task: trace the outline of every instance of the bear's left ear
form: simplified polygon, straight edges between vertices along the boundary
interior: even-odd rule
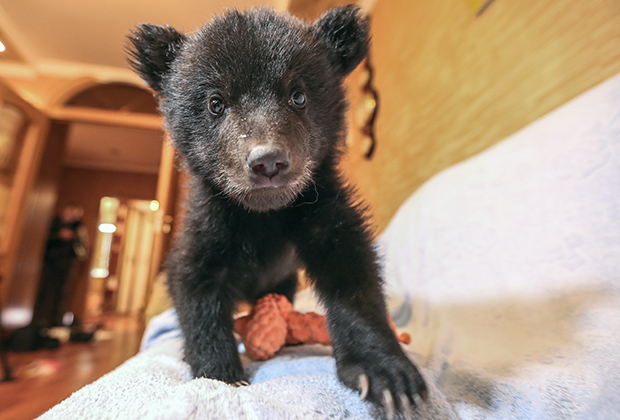
[[[127,50],[130,64],[136,73],[154,90],[159,93],[162,93],[162,79],[169,71],[172,63],[176,57],[182,45],[186,39],[185,35],[168,26],[164,26],[148,24],[140,24],[131,34],[128,38],[131,44]]]
[[[370,41],[368,18],[362,15],[359,8],[353,4],[334,8],[327,11],[314,23],[313,28],[316,37],[327,49],[330,55],[330,60],[340,76],[347,76],[365,58],[368,53]]]

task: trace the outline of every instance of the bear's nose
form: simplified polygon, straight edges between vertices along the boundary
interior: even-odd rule
[[[255,146],[250,152],[247,158],[247,164],[249,169],[255,174],[265,176],[271,179],[272,178],[279,173],[287,173],[290,163],[290,162],[286,154],[279,149],[272,146]]]

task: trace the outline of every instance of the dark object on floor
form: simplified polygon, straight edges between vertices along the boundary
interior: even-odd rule
[[[15,330],[10,336],[6,344],[7,349],[14,352],[22,352],[35,351],[41,349],[57,349],[60,345],[60,341],[57,339],[46,335],[43,329],[31,323],[24,327]]]
[[[71,329],[70,338],[69,338],[71,342],[79,342],[84,343],[92,341],[94,337],[96,332],[100,329],[104,327],[104,324],[102,323],[87,325],[83,325],[80,323],[76,323]]]
[[[79,342],[84,343],[92,341],[94,337],[95,332],[79,331],[72,331],[70,334],[70,341],[73,342]]]

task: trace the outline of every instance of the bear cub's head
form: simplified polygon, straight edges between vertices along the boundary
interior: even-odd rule
[[[324,165],[334,165],[345,131],[345,97],[342,81],[367,54],[369,46],[369,32],[367,20],[355,6],[343,6],[328,11],[313,24],[267,9],[254,9],[242,12],[229,11],[191,34],[182,34],[170,27],[145,24],[139,26],[130,37],[130,60],[134,69],[160,97],[160,108],[169,134],[193,175],[219,195],[227,197],[251,211],[261,212],[280,209],[288,205],[311,184],[316,173]]]

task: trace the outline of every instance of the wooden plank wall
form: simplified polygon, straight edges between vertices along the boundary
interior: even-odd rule
[[[53,123],[50,128],[40,162],[36,170],[34,185],[27,195],[25,210],[22,215],[23,222],[23,228],[14,243],[16,250],[12,263],[12,269],[6,285],[8,292],[1,297],[12,306],[24,308],[32,308],[35,302],[43,263],[43,257],[50,225],[58,196],[58,190],[61,168],[59,163],[62,159],[65,145],[68,126],[62,123]]]
[[[496,0],[482,16],[477,18],[468,8],[466,0],[447,1],[425,0],[378,0],[372,14],[373,43],[372,56],[376,72],[376,83],[381,99],[377,128],[378,144],[375,157],[369,162],[362,157],[362,140],[357,129],[350,139],[352,143],[344,169],[373,210],[378,228],[382,230],[403,201],[425,181],[441,170],[487,148],[600,82],[620,72],[620,0]],[[355,75],[349,80],[352,99],[352,126],[357,125],[356,112],[359,82]]]

